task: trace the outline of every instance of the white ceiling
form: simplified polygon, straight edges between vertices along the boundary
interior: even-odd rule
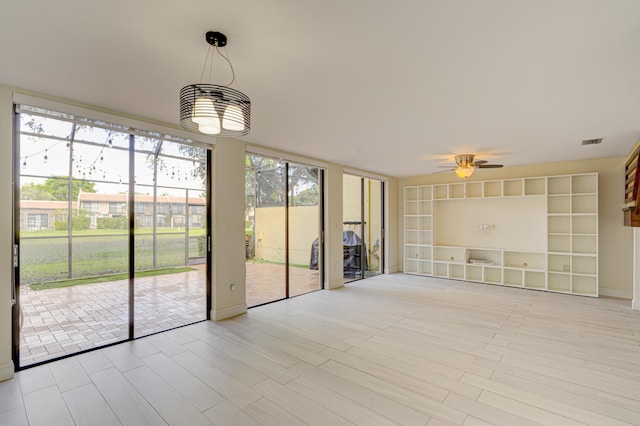
[[[366,0],[113,0],[97,2],[84,0],[4,0],[0,6],[0,83],[12,85],[174,124],[178,122],[178,92],[182,86],[199,82],[208,47],[203,36],[209,30],[221,31],[229,37],[227,51],[236,71],[239,89],[252,99],[252,129],[246,141],[397,177],[435,173],[437,165],[457,154],[476,153],[479,158],[511,166],[536,163],[626,155],[640,138],[640,0]],[[230,76],[220,57],[215,57],[214,83],[226,84]],[[580,140],[603,137],[603,145],[582,147]]]

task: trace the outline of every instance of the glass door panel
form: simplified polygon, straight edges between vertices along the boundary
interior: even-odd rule
[[[383,181],[345,174],[343,178],[343,218],[344,222],[343,239],[344,263],[344,283],[376,275],[381,274],[384,266],[383,254],[384,250],[383,227],[384,218],[382,209],[384,204],[383,193]]]
[[[18,328],[17,364],[19,368],[127,339],[127,309],[128,297],[126,283],[118,273],[126,272],[127,245],[122,236],[128,233],[127,223],[123,229],[107,229],[99,219],[104,208],[109,206],[101,201],[102,194],[112,193],[119,184],[120,167],[127,167],[127,157],[112,149],[112,139],[126,139],[126,135],[86,125],[79,125],[54,118],[21,112],[16,150],[19,158],[17,230],[21,264],[15,281],[19,286],[18,304],[23,316],[22,329]]]
[[[362,264],[364,259],[362,255],[363,243],[363,216],[362,193],[362,177],[345,174],[343,178],[343,279],[345,283],[363,278]]]
[[[382,218],[383,194],[382,190],[383,186],[382,182],[372,179],[364,178],[364,196],[365,214],[364,237],[364,244],[366,248],[366,264],[365,277],[382,274],[382,255],[382,231],[383,227]]]
[[[245,207],[246,280],[247,304],[250,307],[282,299],[287,298],[286,241],[286,217],[285,164],[276,159],[250,154],[246,156]]]
[[[288,163],[288,170],[289,179],[288,186],[289,205],[288,212],[289,242],[288,246],[289,254],[289,296],[294,296],[317,290],[322,288],[320,269],[321,259],[320,228],[321,210],[319,176],[321,170],[313,167]]]
[[[204,211],[206,207],[206,176],[205,150],[161,140],[135,137],[135,168],[134,205],[133,209],[135,220],[134,245],[135,249],[134,266],[134,336],[139,337],[206,319],[206,263],[190,264],[190,240],[206,238]],[[190,227],[189,210],[199,210],[197,227]]]

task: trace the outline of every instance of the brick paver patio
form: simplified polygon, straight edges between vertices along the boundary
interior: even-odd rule
[[[46,290],[34,291],[27,286],[22,286],[20,296],[23,315],[23,327],[20,336],[20,365],[24,366],[119,341],[126,340],[128,332],[128,280],[117,281]],[[206,319],[205,265],[197,265],[195,271],[135,279],[135,324],[134,332],[137,337]],[[280,265],[248,263],[247,268],[247,305],[251,307],[284,297],[284,267]],[[290,297],[319,289],[318,271],[301,268],[290,268]]]

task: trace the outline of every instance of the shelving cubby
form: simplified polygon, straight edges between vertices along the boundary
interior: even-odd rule
[[[523,287],[523,271],[520,269],[503,268],[504,281],[503,284],[508,286]]]
[[[537,177],[533,178],[524,178],[524,196],[537,195],[546,195],[546,181],[544,177]]]
[[[437,261],[461,263],[465,263],[464,256],[465,258],[465,249],[461,247],[433,246],[433,259]]]
[[[421,275],[432,275],[432,263],[433,262],[424,260],[418,262],[418,271],[417,273]]]
[[[548,195],[567,195],[571,193],[571,176],[553,176],[547,178],[547,191]]]
[[[463,280],[465,279],[465,265],[461,264],[449,264],[449,278]]]
[[[503,181],[503,196],[519,196],[523,195],[523,179],[510,179]]]
[[[558,292],[569,293],[571,290],[571,275],[567,273],[554,273],[548,272],[548,279],[547,290]]]
[[[418,215],[418,202],[415,200],[411,201],[405,201],[404,206],[404,214],[405,216]]]
[[[432,263],[433,267],[433,275],[436,277],[441,277],[448,278],[448,264],[446,263],[438,262],[434,262]]]
[[[546,281],[545,272],[539,271],[534,271],[524,270],[524,284],[525,288],[536,289],[545,289],[546,285]]]
[[[469,264],[465,265],[466,275],[466,280],[470,281],[481,282],[483,281],[483,268],[484,267],[476,265]]]
[[[483,280],[485,283],[496,284],[502,284],[502,276],[503,270],[499,267],[486,267],[486,266],[482,268],[484,273]]]
[[[501,181],[485,181],[484,184],[484,197],[498,197],[502,196],[502,186],[503,186]]]
[[[483,196],[483,183],[481,182],[469,182],[465,184],[466,193],[466,197],[469,198],[482,198]]]
[[[448,197],[448,185],[444,184],[442,185],[434,185],[433,188],[433,199],[436,200],[447,199]]]
[[[548,271],[555,273],[571,273],[571,254],[548,254]]]
[[[545,253],[541,253],[517,251],[504,251],[504,267],[515,268],[534,270],[546,270],[546,264]]]
[[[484,249],[480,249],[472,248],[467,250],[466,255],[466,263],[472,264],[485,265],[498,265],[498,266],[502,264],[502,253],[500,250]]]
[[[448,198],[451,199],[458,199],[465,198],[465,184],[463,183],[456,183],[454,184],[449,184],[448,191]]]
[[[405,257],[404,264],[404,272],[406,273],[413,274],[417,274],[418,272],[418,260],[414,258],[409,258]]]

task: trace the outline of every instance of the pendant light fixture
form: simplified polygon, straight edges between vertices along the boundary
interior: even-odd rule
[[[183,87],[180,92],[180,125],[187,130],[203,134],[224,137],[242,136],[248,134],[250,129],[250,99],[243,93],[230,87],[235,81],[235,73],[232,65],[227,56],[221,52],[220,48],[226,46],[228,40],[224,34],[218,32],[208,31],[206,35],[206,40],[213,48],[209,48],[199,84],[193,84]],[[215,52],[225,59],[231,70],[232,78],[228,85],[219,85],[211,84],[212,65]],[[202,83],[207,66],[209,62],[209,83]]]

